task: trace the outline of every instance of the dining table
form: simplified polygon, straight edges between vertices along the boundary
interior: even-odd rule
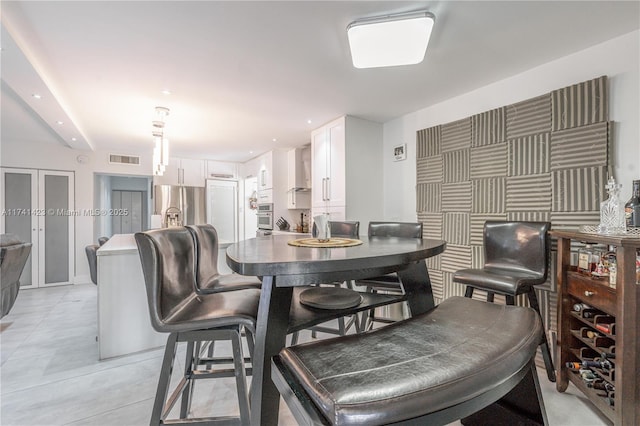
[[[443,240],[431,239],[384,237],[358,237],[362,244],[348,247],[297,247],[289,243],[297,237],[286,235],[269,235],[249,239],[230,245],[226,251],[227,264],[232,271],[242,275],[263,277],[255,334],[255,343],[252,361],[251,403],[251,425],[278,425],[280,394],[271,379],[271,359],[285,347],[287,334],[290,330],[290,317],[293,289],[299,286],[370,278],[395,272],[398,276],[411,314],[416,315],[429,311],[435,307],[431,284],[425,259],[441,254],[447,245]]]

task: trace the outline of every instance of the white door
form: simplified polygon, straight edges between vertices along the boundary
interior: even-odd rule
[[[21,277],[21,288],[31,288],[72,283],[74,266],[74,217],[79,213],[74,210],[74,172],[3,168],[1,174],[3,191],[1,232],[17,234],[21,239],[32,243],[31,255]]]

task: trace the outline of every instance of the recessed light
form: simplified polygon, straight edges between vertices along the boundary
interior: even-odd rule
[[[36,99],[40,99],[43,97],[39,94],[35,93],[31,95],[33,96],[32,97]]]
[[[275,138],[273,138],[272,141],[275,142],[278,140]]]
[[[75,141],[78,139],[74,137],[73,138],[72,136],[71,141]]]
[[[312,122],[312,120],[308,119],[307,122],[309,124],[313,123]]]
[[[62,121],[57,121],[56,123],[59,125],[63,125],[65,123]]]
[[[253,151],[249,151],[249,154],[253,154]]]
[[[167,89],[165,89],[161,91],[162,94],[167,95],[171,95],[171,91]]]

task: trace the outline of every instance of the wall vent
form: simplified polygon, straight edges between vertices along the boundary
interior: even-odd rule
[[[109,154],[109,164],[119,164],[136,165],[140,165],[140,156],[135,156],[115,154]]]

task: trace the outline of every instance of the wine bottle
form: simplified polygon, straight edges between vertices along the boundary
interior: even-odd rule
[[[640,180],[633,180],[633,190],[631,199],[625,204],[625,216],[627,229],[632,228],[640,228]]]
[[[582,367],[593,367],[600,368],[604,370],[610,370],[613,366],[611,362],[606,359],[601,361],[599,360],[583,360],[581,364]]]

